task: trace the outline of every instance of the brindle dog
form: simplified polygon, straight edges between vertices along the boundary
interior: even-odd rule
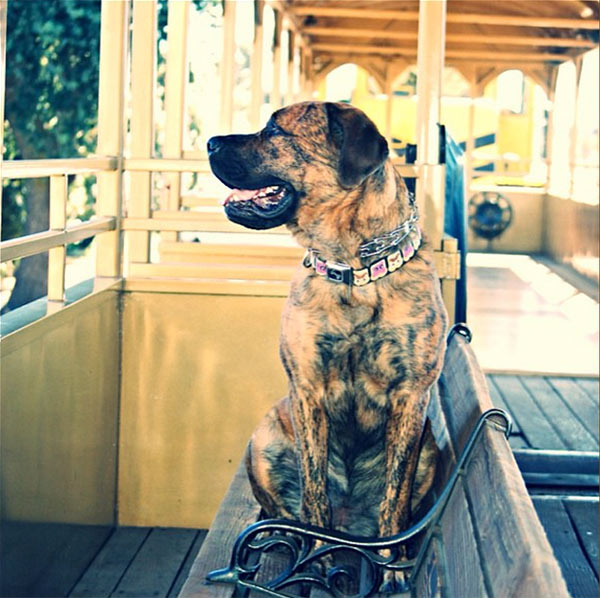
[[[425,423],[430,386],[435,382],[442,367],[447,319],[429,245],[424,239],[411,259],[409,251],[393,268],[390,254],[399,248],[392,246],[375,257],[360,258],[361,245],[384,236],[411,219],[415,209],[404,182],[388,158],[387,143],[364,113],[346,104],[305,102],[276,111],[262,131],[252,135],[233,135],[210,138],[208,146],[211,167],[217,178],[234,190],[224,203],[227,216],[233,221],[257,230],[286,224],[299,243],[311,251],[295,275],[282,317],[280,355],[289,380],[289,395],[273,408],[253,434],[247,453],[247,468],[255,495],[268,516],[289,518],[364,536],[390,536],[408,527],[414,510],[432,484],[437,451]],[[388,255],[386,272],[371,268],[371,283],[361,278],[371,265]]]

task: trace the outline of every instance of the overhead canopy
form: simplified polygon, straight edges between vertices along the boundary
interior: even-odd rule
[[[598,0],[543,1],[539,0],[504,0],[492,2],[488,0],[447,0],[445,63],[458,69],[474,84],[485,83],[484,79],[508,68],[519,68],[547,88],[556,66],[598,46]],[[400,70],[416,61],[419,8],[419,0],[284,0],[278,2],[303,38],[306,47],[312,54],[313,73],[318,78],[346,61],[361,64],[382,83],[392,64]]]

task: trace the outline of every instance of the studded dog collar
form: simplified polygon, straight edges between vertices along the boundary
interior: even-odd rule
[[[362,286],[379,279],[400,268],[414,256],[421,244],[421,232],[416,223],[416,217],[412,217],[393,231],[369,241],[360,247],[360,257],[365,257],[379,254],[388,249],[394,249],[390,254],[361,269],[355,269],[346,264],[322,259],[318,251],[314,249],[308,249],[303,261],[304,267],[312,267],[318,275],[322,276],[331,282],[344,283],[350,286]]]

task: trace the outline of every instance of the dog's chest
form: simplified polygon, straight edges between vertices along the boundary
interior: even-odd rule
[[[405,382],[407,361],[400,337],[395,330],[377,325],[363,328],[346,337],[341,336],[332,341],[330,357],[327,366],[323,368],[324,384],[324,406],[332,430],[351,441],[357,441],[368,444],[378,441],[383,433],[391,402],[394,398],[398,388]]]

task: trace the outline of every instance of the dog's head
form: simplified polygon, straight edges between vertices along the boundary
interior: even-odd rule
[[[274,112],[263,131],[250,135],[230,135],[213,137],[208,142],[208,154],[213,173],[233,191],[225,201],[225,210],[229,219],[250,228],[267,229],[289,222],[303,202],[317,203],[342,195],[359,186],[383,165],[388,155],[387,143],[374,124],[362,111],[345,104],[322,102],[303,102]]]

